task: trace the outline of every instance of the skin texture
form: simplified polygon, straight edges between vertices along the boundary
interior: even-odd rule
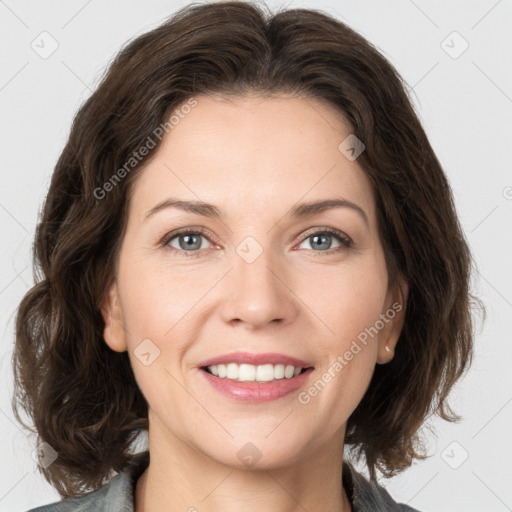
[[[282,353],[309,361],[314,368],[305,389],[322,376],[365,330],[402,299],[397,290],[388,290],[388,275],[377,226],[375,201],[370,183],[356,160],[351,162],[337,147],[352,131],[338,112],[317,100],[287,96],[264,98],[253,95],[235,98],[197,97],[198,103],[164,138],[156,154],[134,183],[127,228],[121,247],[115,279],[104,299],[105,341],[114,352],[128,350],[136,380],[149,405],[149,433],[150,465],[137,486],[136,511],[158,511],[241,511],[350,510],[340,484],[346,422],[367,389],[376,364],[390,362],[403,323],[403,307],[307,405],[298,402],[298,391],[274,401],[257,404],[240,403],[217,392],[203,379],[197,364],[208,358],[237,351]],[[369,223],[352,207],[334,208],[307,218],[291,218],[286,214],[296,203],[342,197],[357,204],[365,211]],[[184,200],[199,200],[216,205],[223,215],[220,220],[168,207],[144,219],[149,210],[170,196]],[[174,237],[163,247],[159,241],[174,229],[203,227],[207,230],[195,257],[187,257],[186,240]],[[349,249],[333,235],[327,250],[309,237],[329,226],[353,240]],[[159,348],[161,354],[146,367],[133,352],[147,338]],[[250,235],[264,251],[250,264],[235,250]],[[257,447],[262,457],[249,469],[236,454],[248,441]],[[401,286],[406,300],[407,286]]]

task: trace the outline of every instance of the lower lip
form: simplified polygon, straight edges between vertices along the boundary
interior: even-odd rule
[[[226,378],[221,378],[213,375],[204,370],[200,369],[200,372],[209,384],[219,392],[228,397],[240,401],[254,403],[260,403],[278,399],[287,395],[301,388],[305,383],[313,369],[309,367],[306,371],[295,377],[276,380],[264,383],[254,382],[240,382]]]

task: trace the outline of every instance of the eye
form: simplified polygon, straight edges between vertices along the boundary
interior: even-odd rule
[[[209,247],[209,244],[204,245],[202,241],[207,240],[211,243],[210,239],[203,233],[207,232],[201,228],[194,230],[188,229],[184,229],[181,231],[175,231],[166,235],[160,244],[169,247],[173,250],[180,252],[187,252],[192,254],[186,254],[186,256],[195,256],[199,252]]]
[[[309,242],[315,253],[316,252],[327,252],[329,253],[347,249],[352,246],[352,240],[341,232],[330,228],[326,228],[322,230],[314,232],[308,235],[302,240],[301,245],[305,242]],[[339,242],[339,245],[331,251],[333,238]],[[319,251],[314,249],[321,249]]]
[[[163,247],[166,247],[175,252],[186,257],[191,257],[200,256],[203,250],[206,250],[212,243],[210,237],[205,234],[209,232],[203,228],[192,229],[190,228],[182,228],[184,229],[168,233],[160,242]],[[322,228],[307,235],[301,240],[300,246],[305,242],[309,242],[313,252],[328,254],[348,249],[352,246],[352,240],[341,232],[330,228]],[[332,241],[333,237],[338,243],[338,246],[332,248]],[[204,239],[209,243],[203,244]]]

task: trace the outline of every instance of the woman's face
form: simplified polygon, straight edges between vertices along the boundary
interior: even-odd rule
[[[336,111],[316,100],[286,97],[267,99],[254,96],[226,100],[200,97],[165,137],[155,156],[134,183],[127,228],[120,250],[117,275],[104,303],[105,340],[114,351],[128,351],[136,380],[149,405],[150,437],[165,450],[182,446],[227,465],[277,467],[293,463],[329,447],[342,445],[347,420],[366,392],[376,363],[388,363],[398,337],[403,316],[399,294],[389,292],[384,253],[378,235],[375,200],[368,180],[350,148],[350,128]],[[218,365],[204,369],[211,358],[230,365],[224,369]],[[291,379],[289,365],[308,369]],[[322,207],[324,201],[341,201],[338,206]]]

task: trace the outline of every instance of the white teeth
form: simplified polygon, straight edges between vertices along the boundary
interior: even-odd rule
[[[257,367],[256,374],[256,380],[260,382],[268,382],[274,379],[274,366],[271,364],[264,364],[266,365],[261,365]]]
[[[279,365],[275,365],[274,370],[274,375],[275,379],[283,379],[285,376],[285,365],[281,364],[277,364]]]
[[[227,364],[220,364],[207,367],[210,373],[221,378],[227,378],[232,380],[236,380],[240,382],[248,381],[267,382],[274,380],[288,379],[299,375],[302,370],[301,366],[296,368],[292,365],[276,364],[278,365],[266,364],[257,366],[249,364],[244,364],[231,363]]]
[[[238,368],[237,364],[233,363],[229,363],[231,364],[227,364],[226,369],[227,367],[227,372],[226,377],[230,379],[237,379],[238,377]]]
[[[257,369],[255,366],[247,364],[242,364],[236,369],[238,370],[237,375],[235,375],[234,379],[238,379],[240,381],[253,381],[256,379]],[[234,366],[237,367],[236,363]]]

